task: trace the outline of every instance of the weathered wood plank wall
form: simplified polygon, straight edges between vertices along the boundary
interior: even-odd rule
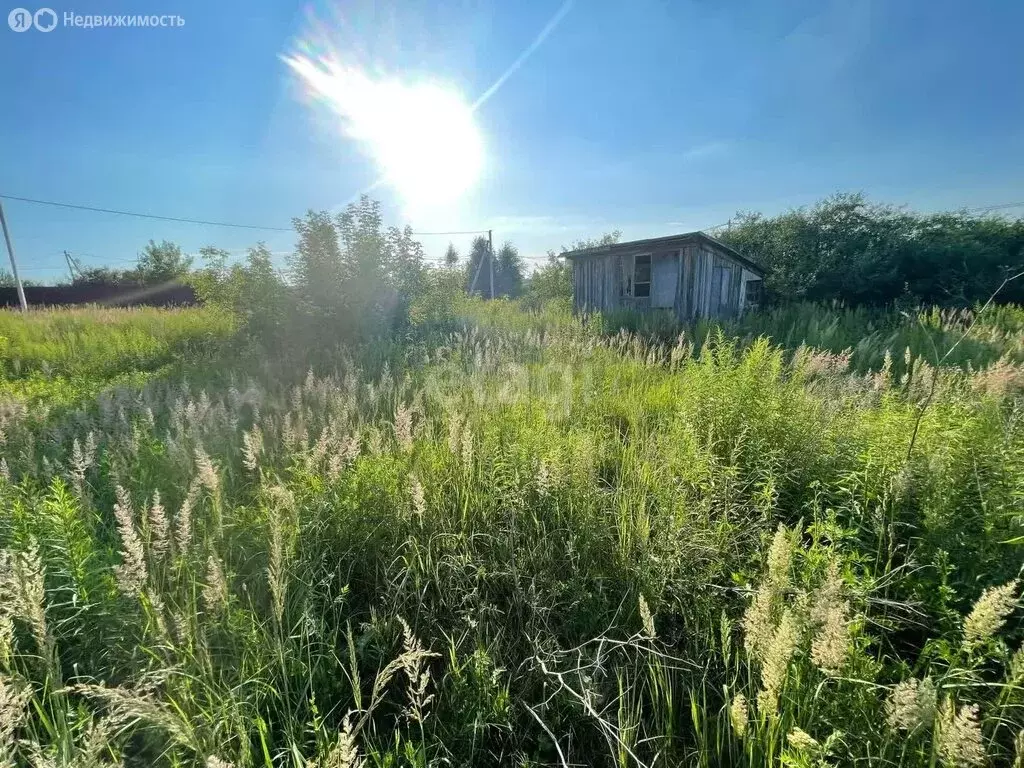
[[[680,319],[687,321],[701,317],[724,318],[739,314],[743,266],[727,254],[702,244],[684,244],[678,250],[677,283],[673,310]],[[647,250],[637,250],[572,260],[573,309],[581,312],[606,311],[618,308],[645,310],[651,307],[650,297],[622,297],[622,259],[640,253],[652,253]]]

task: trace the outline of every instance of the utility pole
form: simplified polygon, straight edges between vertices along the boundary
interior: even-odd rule
[[[66,249],[63,253],[68,266],[70,276],[72,281],[76,278],[76,262]]]
[[[493,301],[495,297],[494,280],[494,256],[493,245],[492,230],[488,229],[489,256],[490,270],[490,297]]]
[[[474,292],[477,281],[479,277],[483,262],[482,257],[478,262],[478,263],[471,285],[468,292],[471,297]]]
[[[27,302],[21,280],[18,271],[15,256],[12,245],[8,227],[4,212],[2,200],[0,200],[0,226],[2,226],[3,233],[12,268],[12,273],[15,280],[20,305],[23,312],[27,311],[28,307]]]

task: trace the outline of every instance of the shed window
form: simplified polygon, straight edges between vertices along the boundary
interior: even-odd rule
[[[747,280],[745,286],[745,303],[749,306],[757,306],[761,304],[763,283],[761,279]]]
[[[649,297],[651,288],[651,254],[637,255],[635,259],[634,276],[634,297]]]
[[[623,256],[621,260],[622,275],[621,288],[622,297],[647,298],[651,296],[651,254],[646,254]]]

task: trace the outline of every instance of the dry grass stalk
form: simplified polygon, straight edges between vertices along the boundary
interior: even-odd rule
[[[748,721],[748,707],[746,698],[742,693],[737,693],[731,702],[729,712],[730,722],[736,734],[743,736],[746,732]]]
[[[978,599],[964,622],[963,628],[964,642],[968,644],[980,643],[992,638],[1002,627],[1016,606],[1017,598],[1016,594],[1018,582],[1014,580],[1004,585],[986,589]]]
[[[328,752],[321,761],[317,761],[313,763],[314,768],[362,768],[365,763],[359,754],[356,742],[356,734],[353,727],[350,716],[346,716],[341,729],[336,740]]]
[[[438,654],[426,651],[412,632],[410,627],[402,617],[398,617],[403,633],[403,653],[399,658],[402,668],[408,677],[408,689],[409,706],[406,711],[407,716],[415,722],[422,723],[426,717],[426,708],[434,698],[432,694],[427,695],[427,690],[430,680],[430,672],[426,663],[429,658],[437,656]]]
[[[154,556],[162,560],[170,550],[170,523],[166,511],[161,502],[159,491],[154,491],[152,502],[149,509],[148,516],[150,539],[150,549]]]
[[[912,731],[920,727],[928,727],[933,722],[937,705],[937,690],[929,677],[922,680],[911,678],[897,684],[891,692],[886,702],[886,714],[889,725],[895,730]]]
[[[762,689],[758,695],[758,709],[763,714],[774,715],[780,695],[786,680],[789,663],[799,642],[799,627],[796,618],[791,611],[786,610],[765,652],[761,668]]]
[[[136,527],[130,495],[119,484],[116,488],[116,501],[114,507],[114,514],[122,542],[122,563],[114,568],[119,589],[126,595],[136,595],[141,591],[147,580],[147,573],[142,542]]]
[[[638,598],[639,607],[639,611],[642,623],[644,635],[648,638],[652,639],[656,637],[656,631],[653,616],[645,598],[642,593]]]
[[[204,605],[212,613],[220,613],[227,605],[229,596],[228,589],[221,562],[217,554],[210,554],[207,560],[206,577],[202,592]]]
[[[837,675],[844,664],[848,650],[850,629],[849,614],[849,604],[841,598],[842,582],[836,561],[831,561],[825,581],[814,594],[810,615],[811,623],[816,629],[811,648],[811,659],[817,667],[828,674]]]
[[[192,514],[201,486],[195,478],[191,483],[176,517],[175,536],[175,543],[178,555],[183,557],[187,556],[191,546],[192,538]]]
[[[14,735],[26,720],[28,714],[27,707],[33,691],[27,684],[21,683],[11,677],[0,674],[0,758],[4,757],[6,749],[14,745]]]
[[[939,726],[937,737],[937,750],[941,763],[948,768],[966,768],[984,765],[987,761],[980,724],[978,720],[978,705],[964,705],[957,710],[951,700],[947,699],[941,707],[938,720]]]
[[[243,465],[249,472],[256,472],[259,466],[260,456],[263,449],[263,437],[261,429],[258,425],[254,425],[252,429],[243,433]]]
[[[45,571],[36,541],[31,538],[25,550],[17,552],[0,551],[0,617],[4,617],[0,625],[0,656],[9,657],[13,654],[13,619],[17,618],[27,623],[40,651],[48,647],[49,639],[45,610],[46,597],[45,582]]]

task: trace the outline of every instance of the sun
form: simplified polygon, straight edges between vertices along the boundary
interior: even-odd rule
[[[326,104],[341,118],[344,133],[361,144],[379,167],[383,182],[395,189],[407,207],[422,210],[453,203],[466,194],[478,181],[483,163],[483,145],[472,109],[458,91],[442,84],[428,81],[407,82],[394,78],[375,78],[356,68],[346,67],[330,57],[312,58],[302,55],[284,57],[285,63],[296,73],[309,93]]]

